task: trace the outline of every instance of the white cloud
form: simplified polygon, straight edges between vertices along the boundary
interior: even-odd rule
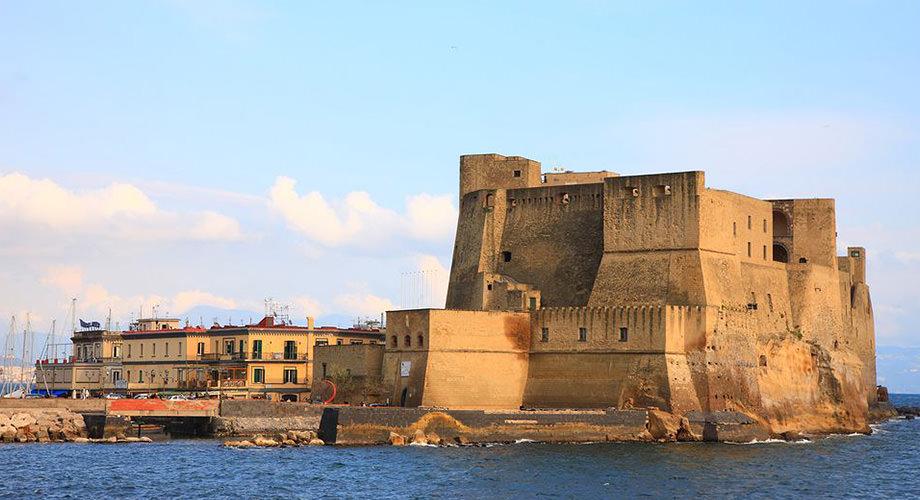
[[[409,197],[407,201],[407,221],[410,234],[416,238],[422,240],[436,241],[444,239],[451,238],[454,234],[458,213],[453,204],[452,197],[447,195],[435,196],[424,194]]]
[[[428,303],[422,305],[425,307],[441,308],[445,307],[449,280],[449,271],[440,261],[437,257],[430,255],[419,255],[416,259],[418,267],[424,274],[425,279],[428,292]]]
[[[161,209],[141,190],[131,184],[113,183],[103,188],[78,192],[67,189],[48,179],[34,179],[20,173],[11,173],[0,176],[0,228],[20,239],[49,231],[57,235],[98,236],[139,241],[188,239],[193,240],[239,240],[243,236],[238,222],[230,217],[210,211],[178,213]]]
[[[75,295],[82,289],[83,283],[83,273],[82,269],[76,266],[51,266],[46,271],[40,281],[44,284],[49,285],[60,290],[69,296]]]
[[[79,312],[99,316],[107,314],[110,309],[114,317],[126,317],[143,309],[146,314],[151,314],[155,306],[159,315],[179,315],[197,306],[209,306],[225,309],[235,309],[238,304],[236,300],[197,289],[181,291],[170,297],[153,294],[138,294],[123,296],[110,292],[106,287],[98,283],[84,283],[82,269],[75,266],[51,266],[46,269],[41,282],[66,294],[68,298],[77,296]]]
[[[237,302],[232,299],[218,296],[211,293],[198,290],[181,291],[173,297],[170,303],[176,314],[187,311],[197,306],[210,306],[225,309],[233,309],[237,308]]]
[[[335,299],[335,304],[344,312],[359,315],[365,317],[377,318],[383,312],[396,309],[393,303],[388,299],[368,293],[351,293],[338,295]]]
[[[290,228],[305,235],[311,240],[323,245],[333,247],[347,245],[367,246],[379,244],[399,238],[406,237],[422,241],[439,241],[453,234],[458,214],[449,196],[436,196],[421,194],[407,198],[406,213],[402,214],[380,206],[365,192],[351,192],[342,200],[328,201],[321,193],[313,191],[301,196],[296,190],[296,181],[287,177],[278,177],[269,194],[269,207],[282,216]]]
[[[311,316],[315,317],[324,314],[326,311],[325,307],[318,301],[309,296],[295,296],[289,301],[293,306],[295,311],[305,316]]]

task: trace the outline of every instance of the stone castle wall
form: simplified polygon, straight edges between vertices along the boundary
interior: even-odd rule
[[[588,408],[652,406],[675,412],[743,411],[780,430],[862,430],[875,392],[874,330],[863,248],[851,248],[845,257],[836,257],[836,219],[833,199],[763,200],[706,187],[702,171],[632,176],[566,174],[552,182],[539,176],[539,163],[518,157],[471,155],[461,158],[461,204],[446,311],[431,312],[441,326],[438,334],[460,342],[451,349],[482,349],[483,338],[470,335],[463,316],[470,310],[529,311],[529,346],[518,354],[527,369],[520,404],[540,408]],[[463,381],[456,391],[465,392],[481,372],[463,377],[451,371],[459,365],[440,356],[433,345],[414,354],[426,372],[415,382],[426,395],[414,403],[449,406],[455,402],[451,385]],[[479,406],[510,407],[516,402],[506,387],[500,398],[475,390]],[[498,376],[503,361],[492,360],[489,373]],[[517,384],[518,362],[514,372],[500,374]]]

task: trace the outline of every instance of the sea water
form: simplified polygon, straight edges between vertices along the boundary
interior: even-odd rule
[[[774,442],[744,444],[690,443],[665,444],[611,443],[556,445],[527,442],[486,447],[312,447],[273,449],[234,449],[221,447],[217,440],[177,440],[148,444],[97,445],[63,444],[0,445],[0,498],[51,497],[86,498],[307,498],[328,497],[419,498],[442,497],[454,498],[603,497],[730,497],[780,498],[803,497],[841,498],[850,497],[907,498],[920,497],[920,419],[912,421],[896,420],[881,424],[872,435],[842,435],[798,443]],[[895,403],[920,406],[920,396],[894,395]]]

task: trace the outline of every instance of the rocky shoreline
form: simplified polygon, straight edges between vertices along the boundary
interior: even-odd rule
[[[12,409],[0,411],[0,442],[9,443],[27,443],[74,442],[87,438],[86,426],[82,415],[65,410],[49,410]]]

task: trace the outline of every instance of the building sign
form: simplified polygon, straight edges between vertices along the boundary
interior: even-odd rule
[[[401,377],[408,377],[410,373],[411,367],[411,361],[402,361],[400,364],[400,373]]]
[[[128,385],[127,380],[116,380],[114,384],[116,389],[127,389]]]

